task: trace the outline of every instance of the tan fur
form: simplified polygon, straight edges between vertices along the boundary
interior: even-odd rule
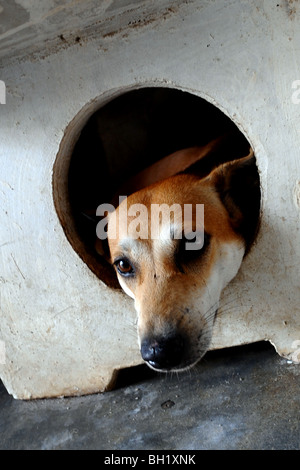
[[[138,318],[138,332],[142,355],[150,367],[164,371],[187,369],[198,361],[206,351],[210,343],[214,318],[217,311],[221,291],[236,274],[242,261],[245,251],[245,241],[235,228],[234,219],[239,220],[241,213],[231,200],[231,217],[217,190],[220,180],[226,184],[226,179],[239,163],[225,163],[201,179],[196,174],[180,173],[154,183],[130,195],[109,217],[108,234],[111,262],[116,264],[126,262],[133,270],[129,277],[117,272],[120,283],[126,293],[134,299]],[[179,240],[165,239],[163,235],[153,240],[149,232],[149,239],[135,239],[134,234],[130,232],[131,222],[135,217],[129,217],[125,224],[121,216],[126,203],[129,210],[134,204],[143,204],[150,210],[152,204],[166,204],[170,205],[179,204],[181,208],[186,204],[204,204],[204,215],[205,231],[209,236],[209,244],[193,257],[187,261],[183,252],[183,261],[178,262]],[[151,171],[147,181],[156,181],[157,173]],[[187,149],[186,154],[187,160],[195,154],[195,150]],[[178,218],[176,212],[172,222],[176,226]],[[205,154],[202,148],[201,155]]]

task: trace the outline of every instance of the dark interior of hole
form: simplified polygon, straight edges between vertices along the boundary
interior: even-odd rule
[[[217,108],[203,99],[189,93],[167,88],[146,88],[129,92],[111,101],[94,114],[83,129],[73,152],[69,170],[69,198],[78,235],[83,242],[88,256],[88,262],[83,253],[79,253],[94,272],[113,288],[118,286],[112,268],[94,251],[95,233],[95,223],[85,215],[89,213],[94,216],[98,205],[110,201],[119,186],[127,179],[158,160],[175,151],[192,146],[201,146],[225,133],[232,133],[230,153],[230,160],[248,154],[249,143],[233,122]]]

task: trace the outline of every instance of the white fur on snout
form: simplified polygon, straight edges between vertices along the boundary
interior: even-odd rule
[[[205,278],[203,278],[202,284],[202,288],[199,287],[199,293],[195,295],[196,299],[187,299],[187,305],[189,302],[194,305],[196,310],[200,310],[205,317],[206,312],[212,312],[213,309],[217,310],[221,293],[222,291],[227,285],[236,275],[241,265],[245,251],[244,246],[242,242],[235,241],[230,243],[224,243],[220,246],[219,255],[209,275]]]
[[[118,275],[118,280],[121,287],[126,294],[133,299],[135,299],[135,297],[133,293],[129,288],[125,281],[124,280],[121,275]]]
[[[234,242],[222,244],[221,249],[219,260],[217,264],[216,268],[220,273],[221,280],[222,284],[221,289],[223,289],[236,275],[241,265],[245,252],[245,247],[243,241],[234,241]]]
[[[215,315],[218,309],[221,292],[236,275],[241,265],[245,251],[244,243],[236,241],[230,243],[222,244],[220,248],[218,259],[213,267],[209,276],[203,280],[202,287],[199,286],[199,291],[195,291],[195,297],[187,300],[186,305],[190,308],[191,327],[189,333],[191,344],[191,359],[194,363],[201,359],[204,353],[208,350],[212,335]]]

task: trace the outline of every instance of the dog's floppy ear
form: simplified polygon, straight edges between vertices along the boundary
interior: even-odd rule
[[[221,200],[228,212],[233,229],[242,235],[246,243],[246,252],[248,251],[255,238],[258,228],[260,205],[260,188],[259,177],[255,159],[252,149],[248,156],[223,164],[215,169],[208,177],[213,183],[218,194]]]

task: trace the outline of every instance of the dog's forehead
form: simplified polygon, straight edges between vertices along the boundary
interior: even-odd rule
[[[179,238],[179,236],[175,237],[173,233],[181,233],[180,227],[175,228],[174,224],[163,224],[157,234],[152,238],[150,233],[148,238],[142,238],[133,233],[119,233],[117,238],[109,239],[109,243],[112,256],[115,257],[119,255],[125,255],[132,259],[144,260],[149,261],[154,257],[160,259],[170,256],[176,248],[176,243],[175,238]]]
[[[112,258],[114,258],[120,255],[126,255],[135,258],[140,258],[141,256],[149,251],[148,242],[147,238],[142,240],[137,236],[131,223],[134,221],[134,217],[128,216],[128,212],[122,211],[121,204],[114,212],[109,215],[108,220],[108,238],[109,246]]]
[[[118,247],[122,253],[126,253],[132,257],[134,259],[140,259],[150,254],[151,250],[151,248],[148,243],[147,240],[137,239],[139,238],[133,238],[130,236],[125,236],[119,240]]]
[[[171,256],[176,248],[176,239],[181,237],[182,231],[182,225],[165,221],[159,225],[158,230],[151,231],[151,219],[150,219],[149,229],[140,234],[140,226],[136,232],[137,224],[131,225],[130,220],[126,227],[115,220],[109,230],[109,243],[112,259],[121,256],[127,256],[132,260],[137,260],[145,262],[150,265],[154,260],[163,260],[167,257]],[[116,234],[116,238],[113,230],[117,226]]]

